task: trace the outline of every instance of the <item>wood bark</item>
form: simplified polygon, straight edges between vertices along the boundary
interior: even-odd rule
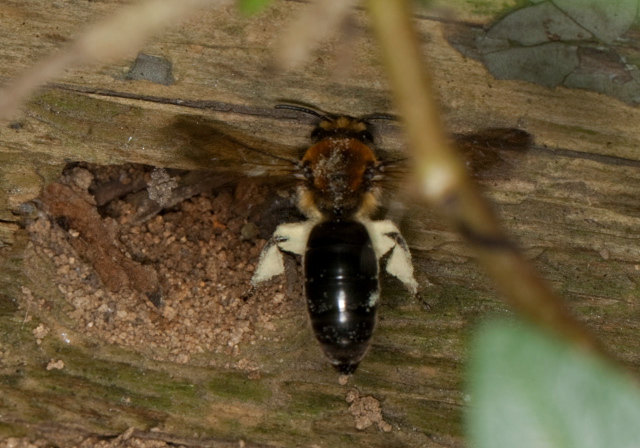
[[[336,76],[343,47],[337,37],[319,48],[301,70],[281,74],[269,69],[271,51],[281,29],[307,7],[304,3],[284,0],[253,19],[241,17],[231,8],[207,11],[150,40],[141,52],[172,62],[173,85],[126,79],[136,57],[102,66],[74,68],[29,100],[19,117],[0,128],[0,253],[3,265],[0,294],[0,436],[30,435],[65,441],[89,434],[116,435],[133,426],[139,434],[194,446],[227,446],[242,440],[249,446],[462,446],[462,415],[466,402],[463,380],[468,339],[478,319],[491,315],[510,315],[491,283],[478,268],[462,240],[443,225],[436,212],[407,205],[400,224],[414,255],[418,280],[424,287],[428,310],[390,283],[371,353],[348,386],[341,386],[315,346],[295,332],[306,317],[281,323],[283,343],[246,349],[260,363],[261,379],[249,380],[244,372],[147,360],[131,350],[86,339],[74,346],[54,337],[37,346],[32,333],[37,320],[48,322],[59,333],[72,324],[44,314],[25,324],[25,287],[39,299],[56,300],[56,282],[44,266],[24,266],[23,256],[29,237],[21,224],[37,214],[32,202],[48,184],[59,177],[66,163],[78,161],[100,164],[142,163],[158,167],[193,170],[214,169],[216,159],[245,157],[243,146],[292,157],[307,144],[313,120],[272,109],[279,102],[297,100],[329,112],[356,115],[393,111],[385,76],[363,12],[355,13],[356,40],[350,44],[351,66]],[[450,132],[474,132],[487,127],[514,127],[530,132],[536,141],[529,151],[500,153],[500,165],[478,177],[515,240],[567,302],[572,311],[596,333],[619,359],[636,371],[640,366],[637,338],[640,285],[640,152],[640,110],[599,93],[494,79],[479,61],[461,55],[447,40],[449,33],[475,29],[492,21],[497,12],[489,8],[483,12],[466,11],[452,21],[425,14],[415,17]],[[0,75],[5,82],[64,45],[86,25],[116,10],[120,2],[81,2],[5,1],[0,29]],[[357,430],[344,397],[352,387],[379,400],[393,431]],[[406,154],[400,127],[386,122],[380,126],[380,146],[392,154]],[[211,132],[206,143],[197,136],[187,142],[174,131],[182,123],[205,125]],[[45,367],[50,359],[65,358],[64,370],[48,371]],[[133,404],[122,402],[124,396],[138,397]]]

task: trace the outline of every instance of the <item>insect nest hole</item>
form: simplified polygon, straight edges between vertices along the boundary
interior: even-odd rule
[[[61,294],[48,294],[50,301],[61,300],[57,307],[42,299],[32,304],[43,312],[53,309],[64,310],[66,324],[71,321],[74,330],[96,340],[127,347],[158,360],[204,365],[217,365],[248,370],[257,369],[262,360],[251,356],[281,338],[281,327],[290,319],[294,297],[280,281],[250,292],[250,280],[270,229],[262,230],[264,205],[270,193],[269,187],[243,182],[231,185],[228,180],[205,172],[160,169],[144,165],[99,166],[86,163],[74,163],[66,166],[59,180],[47,186],[39,200],[39,215],[27,224],[31,239],[32,271],[48,262],[51,281]],[[32,278],[40,278],[39,272],[32,272]]]

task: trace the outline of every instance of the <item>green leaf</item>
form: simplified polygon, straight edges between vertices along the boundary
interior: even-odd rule
[[[525,324],[499,321],[483,325],[473,346],[470,368],[470,394],[471,408],[467,415],[467,428],[471,447],[477,448],[612,448],[635,448],[640,446],[640,393],[636,384],[627,374],[600,360],[575,350],[564,342],[551,337]]]
[[[635,20],[638,14],[638,0],[553,0],[553,3],[557,6],[570,18],[600,39],[607,43],[611,43],[625,33]]]
[[[261,11],[267,7],[273,0],[239,0],[239,8],[242,13],[248,16],[255,14]]]

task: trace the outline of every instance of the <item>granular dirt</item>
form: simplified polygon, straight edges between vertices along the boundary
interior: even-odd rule
[[[357,389],[351,389],[346,396],[346,402],[351,403],[349,410],[355,420],[356,429],[363,430],[371,426],[375,423],[381,431],[388,432],[392,431],[392,426],[383,419],[380,403],[377,399],[371,396],[361,396]]]
[[[194,360],[194,355],[211,352],[232,354],[236,360],[242,346],[263,339],[278,340],[273,321],[291,312],[292,296],[284,291],[282,279],[266,284],[250,295],[250,280],[265,240],[259,237],[260,210],[269,194],[268,188],[242,183],[233,188],[226,187],[212,191],[194,181],[183,189],[174,180],[186,177],[181,173],[172,178],[143,166],[100,167],[84,164],[68,169],[60,181],[49,186],[42,197],[42,212],[39,218],[28,225],[33,256],[50,260],[54,267],[57,288],[68,305],[68,313],[77,331],[103,342],[129,347],[154,359],[180,363],[215,364],[203,355]],[[147,184],[156,184],[159,177],[168,188],[162,192],[162,208],[149,197]],[[235,361],[233,367],[254,371],[259,367],[250,360]],[[23,291],[25,299],[35,307],[44,306],[43,300],[34,300],[30,291]],[[36,337],[47,337],[44,326]]]
[[[76,442],[70,442],[66,445],[72,448],[187,448],[193,444],[185,445],[146,438],[136,437],[132,428],[116,437],[109,438],[94,436],[85,437]],[[17,438],[11,437],[4,440],[0,440],[0,448],[51,448],[56,445],[44,439],[32,440],[28,438]]]

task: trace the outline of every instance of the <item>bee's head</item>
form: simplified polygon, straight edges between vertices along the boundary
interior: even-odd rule
[[[379,192],[379,182],[382,178],[382,165],[378,160],[373,150],[373,138],[368,120],[342,115],[322,114],[314,110],[297,106],[279,105],[278,108],[290,109],[310,114],[321,119],[311,134],[313,144],[307,150],[298,164],[299,170],[297,177],[302,180],[299,207],[308,216],[320,216],[326,219],[349,219],[359,215],[368,216],[376,209]],[[380,115],[372,118],[389,118]]]
[[[316,143],[328,138],[345,138],[358,140],[366,145],[372,145],[374,141],[369,123],[363,120],[347,116],[338,116],[336,117],[325,117],[316,127],[311,134],[312,141]]]
[[[283,104],[274,106],[279,109],[287,109],[305,113],[315,116],[321,119],[310,135],[314,144],[326,138],[353,138],[367,145],[372,145],[374,141],[370,123],[364,118],[356,118],[344,115],[333,115],[319,112],[313,109],[295,105]],[[374,115],[369,117],[373,119],[380,118],[388,119],[392,117],[384,115]]]

